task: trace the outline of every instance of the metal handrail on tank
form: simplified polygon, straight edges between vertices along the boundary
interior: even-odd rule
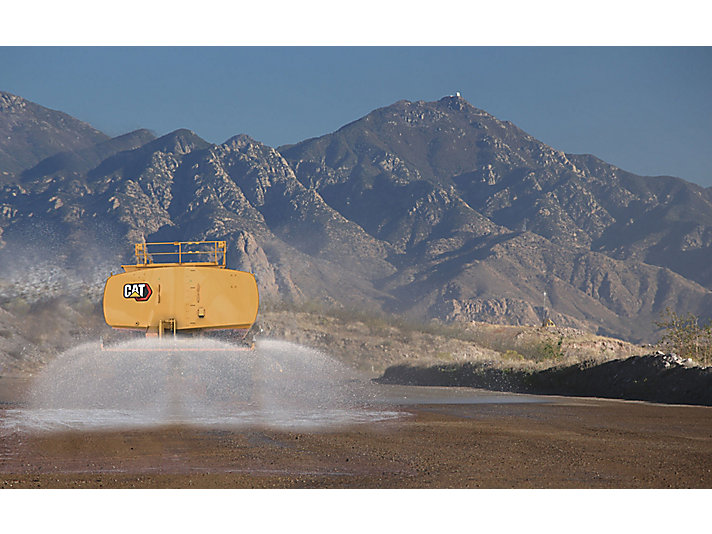
[[[135,244],[136,265],[142,267],[173,265],[205,265],[216,266],[222,268],[226,268],[226,241],[194,241],[190,242],[167,242],[139,243]],[[157,256],[173,256],[178,258],[178,262],[155,262],[153,258]],[[175,247],[173,251],[150,251],[148,247],[162,247],[170,246]],[[189,261],[199,255],[210,255],[208,261]],[[206,250],[184,250],[189,246],[201,246],[206,247]]]

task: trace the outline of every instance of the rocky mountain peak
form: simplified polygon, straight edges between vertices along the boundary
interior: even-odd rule
[[[263,145],[251,137],[247,134],[241,133],[230,138],[223,143],[223,147],[224,146],[236,149],[240,149],[246,146],[255,145]]]
[[[111,139],[111,141],[123,141],[131,139],[144,139],[144,144],[151,141],[151,140],[156,139],[156,135],[150,130],[142,128],[118,136]]]
[[[406,100],[401,100],[389,106],[375,110],[372,114],[383,114],[389,117],[402,116],[407,119],[412,119],[419,114],[423,124],[463,120],[481,120],[486,119],[492,121],[501,122],[485,111],[474,106],[460,95],[455,95],[447,95],[436,101],[426,101],[420,100],[413,102]]]
[[[16,112],[23,109],[27,106],[27,101],[19,96],[6,92],[0,91],[0,112]]]
[[[186,154],[194,150],[198,150],[207,148],[211,145],[191,130],[187,129],[178,129],[156,139],[144,146],[151,151],[157,151],[178,154]]]
[[[438,104],[443,105],[451,109],[458,111],[463,111],[469,108],[476,109],[468,102],[458,93],[455,95],[449,95],[442,98],[438,101]]]
[[[81,149],[109,139],[109,137],[91,126],[64,113],[49,109],[7,92],[0,92],[0,166],[0,183],[2,182],[1,173],[18,173],[35,165],[44,159],[60,152]]]

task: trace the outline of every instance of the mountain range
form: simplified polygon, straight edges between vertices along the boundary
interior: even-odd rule
[[[8,93],[0,93],[0,295],[7,300],[71,291],[99,297],[104,277],[132,258],[135,241],[227,239],[229,266],[255,272],[264,302],[350,308],[403,315],[415,320],[466,321],[539,325],[546,316],[556,323],[635,341],[652,341],[655,321],[666,307],[709,318],[712,301],[712,191],[676,177],[640,177],[590,155],[566,154],[540,142],[510,122],[500,120],[455,95],[432,102],[401,101],[376,110],[330,134],[288,146],[270,147],[242,133],[221,144],[209,143],[188,129],[158,137],[144,129],[113,138],[78,120]]]

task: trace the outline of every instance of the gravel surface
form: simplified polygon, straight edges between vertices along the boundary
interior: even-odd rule
[[[399,390],[400,406],[388,406],[401,412],[399,419],[317,431],[276,431],[257,427],[238,430],[177,426],[134,430],[33,433],[15,431],[0,433],[0,488],[712,488],[712,408],[696,406],[675,406],[611,400],[556,397],[521,397],[470,390],[475,400],[462,397],[462,388],[442,389],[412,387]],[[4,411],[15,409],[14,398],[22,383],[0,383],[0,400]],[[410,395],[421,398],[417,403],[407,403]]]

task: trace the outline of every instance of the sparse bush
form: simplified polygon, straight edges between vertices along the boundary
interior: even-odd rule
[[[509,349],[507,350],[503,354],[504,359],[514,360],[524,360],[524,356],[518,352],[514,350]]]
[[[560,336],[557,342],[551,341],[546,341],[541,344],[539,348],[537,356],[539,360],[554,360],[561,359],[564,355],[562,348],[563,340],[563,336]]]
[[[675,353],[682,358],[689,358],[706,366],[712,362],[712,321],[702,325],[698,317],[690,313],[683,317],[667,307],[660,320],[654,324],[663,330],[663,334],[657,344],[662,351]]]
[[[453,360],[454,356],[449,352],[441,351],[437,351],[435,357],[439,360]]]

